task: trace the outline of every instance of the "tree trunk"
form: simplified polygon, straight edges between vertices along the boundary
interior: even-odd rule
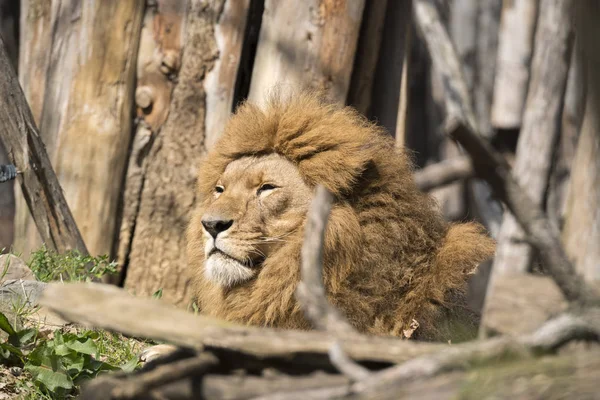
[[[101,2],[55,1],[51,3],[50,23],[46,24],[47,2],[32,2],[24,14],[27,26],[38,28],[30,32],[30,40],[26,40],[22,51],[31,51],[32,63],[23,62],[22,76],[29,81],[24,84],[28,92],[40,91],[37,82],[32,83],[38,74],[46,73],[44,94],[40,122],[40,131],[65,195],[91,254],[108,254],[113,243],[117,208],[131,135],[131,108],[136,59],[144,4],[142,0],[119,2]],[[18,237],[25,250],[31,250],[33,233],[29,233]],[[46,56],[50,47],[47,69],[35,61]],[[42,9],[41,20],[37,21],[37,12]],[[27,230],[34,229],[30,223]],[[37,107],[37,101],[31,101]]]
[[[178,2],[176,9],[167,9],[168,1],[159,2],[153,30],[145,32],[142,53],[154,54],[153,48],[162,48],[163,65],[149,65],[144,71],[137,92],[143,92],[151,76],[156,76],[151,85],[164,85],[165,89],[149,87],[149,91],[157,96],[149,114],[143,116],[145,124],[137,130],[150,139],[141,157],[143,169],[136,172],[130,167],[141,159],[132,153],[127,187],[136,189],[130,196],[137,199],[137,207],[130,207],[126,198],[120,243],[125,246],[130,241],[130,249],[120,250],[120,259],[127,259],[124,286],[139,295],[149,295],[162,288],[165,301],[188,307],[191,297],[185,250],[185,232],[195,198],[196,168],[201,157],[214,142],[222,130],[225,122],[235,104],[234,93],[243,45],[243,40],[250,1],[224,0],[211,2],[209,6],[200,0]],[[156,30],[160,25],[156,21],[169,19],[170,31]],[[176,56],[167,70],[161,71],[170,52]],[[155,110],[167,119],[152,120]],[[166,77],[177,77],[166,83]],[[129,237],[122,236],[128,229]],[[137,104],[141,108],[147,104]],[[138,141],[149,140],[142,137]]]
[[[50,60],[50,54],[52,43],[52,15],[57,13],[56,3],[48,0],[21,0],[19,68],[19,80],[27,100],[30,106],[35,123],[39,126],[42,112],[44,95],[46,86],[46,74]],[[15,203],[16,207],[14,248],[18,251],[22,252],[25,257],[41,243],[41,238],[33,221],[28,207],[21,190],[17,187],[15,191]]]
[[[543,207],[547,191],[551,165],[560,130],[563,101],[567,79],[572,46],[571,23],[571,0],[541,0],[539,24],[536,35],[536,47],[532,63],[532,74],[523,121],[523,126],[519,139],[513,172],[517,180],[538,207]],[[494,285],[496,276],[512,273],[527,273],[530,269],[533,256],[533,249],[527,242],[523,231],[512,214],[505,213],[499,236],[485,308],[494,303],[496,295]],[[482,332],[485,332],[486,318],[484,311]]]
[[[4,40],[7,52],[16,71],[18,63],[18,34],[19,12],[19,2],[12,0],[0,0],[0,35]],[[14,182],[11,181],[0,184],[0,253],[3,249],[7,249],[13,244],[14,232],[14,219],[15,211],[14,188]],[[8,157],[1,139],[0,142],[0,165],[8,163]]]
[[[260,104],[276,85],[286,91],[292,87],[306,86],[326,91],[328,97],[332,100],[342,103],[346,101],[365,1],[361,0],[308,0],[301,2],[293,0],[265,0],[265,7],[250,89],[249,99]]]
[[[384,23],[386,15],[388,0],[374,0],[365,3],[362,24],[360,31],[349,90],[348,94],[347,103],[355,108],[364,115],[368,116],[371,108],[373,89],[373,85],[375,80],[381,45],[385,25]]]
[[[492,123],[496,128],[507,129],[517,129],[521,126],[523,111],[525,107],[530,70],[530,63],[533,50],[533,43],[538,11],[538,0],[514,0],[504,2],[500,30],[496,77],[492,113]]]
[[[567,210],[566,222],[563,233],[563,239],[567,252],[574,262],[578,271],[589,280],[596,280],[600,279],[600,211],[600,56],[600,48],[598,41],[600,30],[597,23],[600,16],[600,4],[593,2],[585,2],[577,5],[577,23],[578,47],[581,51],[579,62],[581,62],[587,78],[587,97],[579,141],[572,168],[570,189]]]

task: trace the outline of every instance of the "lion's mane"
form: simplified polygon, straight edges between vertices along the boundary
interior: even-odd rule
[[[222,137],[200,166],[198,183],[199,203],[209,199],[219,178],[229,163],[244,156],[276,153],[293,162],[309,185],[321,184],[334,194],[335,201],[328,224],[325,242],[324,279],[330,301],[343,312],[351,323],[362,332],[402,336],[416,319],[420,327],[413,334],[414,338],[447,340],[456,335],[455,328],[461,324],[471,325],[475,322],[473,314],[465,307],[464,292],[468,276],[475,271],[478,265],[493,254],[494,242],[485,235],[482,227],[476,223],[448,224],[443,220],[432,197],[419,191],[413,182],[411,162],[404,153],[395,149],[393,140],[383,129],[368,121],[351,108],[327,104],[313,94],[305,93],[284,99],[275,96],[263,108],[248,102],[239,107],[228,123]],[[225,289],[208,282],[202,273],[203,246],[189,239],[188,248],[190,265],[196,272],[195,287],[200,307],[204,313],[245,324],[309,330],[310,326],[295,300],[294,292],[300,277],[300,252],[304,233],[299,231],[287,237],[286,243],[265,260],[257,277],[238,287]],[[201,229],[198,215],[190,223],[190,233]]]

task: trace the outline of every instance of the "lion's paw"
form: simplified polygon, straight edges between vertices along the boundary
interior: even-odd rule
[[[139,359],[142,362],[147,363],[166,356],[174,352],[178,347],[173,345],[165,344],[158,345],[152,346],[146,349],[140,354]]]

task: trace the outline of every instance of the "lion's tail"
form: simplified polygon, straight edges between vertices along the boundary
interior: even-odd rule
[[[495,241],[486,234],[485,229],[481,224],[470,222],[464,223],[452,224],[448,230],[443,243],[436,254],[435,267],[439,279],[446,282],[443,286],[448,289],[463,290],[465,286],[468,275],[475,273],[479,265],[493,256],[495,249]]]

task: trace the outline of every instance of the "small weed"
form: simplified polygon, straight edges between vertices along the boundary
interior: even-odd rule
[[[117,272],[117,263],[109,261],[108,256],[102,256],[94,257],[81,255],[76,249],[63,254],[57,254],[47,249],[44,244],[42,248],[33,253],[29,262],[29,267],[40,281],[47,282],[55,280],[64,281],[88,281],[94,278],[100,278],[105,275],[111,275]]]
[[[101,330],[91,330],[69,326],[53,330],[22,321],[29,321],[39,307],[32,307],[26,299],[18,304],[7,304],[10,308],[8,312],[15,321],[10,320],[0,311],[0,391],[11,394],[20,399],[68,399],[75,398],[82,383],[102,373],[113,371],[132,371],[138,367],[138,354],[152,341],[144,341]],[[64,281],[85,281],[116,273],[116,263],[112,262],[105,256],[96,257],[84,256],[75,250],[64,254],[57,254],[43,247],[31,255],[28,266],[40,281],[47,282],[55,280]],[[8,266],[0,265],[0,276],[5,276]],[[158,291],[154,296],[160,298],[162,291]]]

